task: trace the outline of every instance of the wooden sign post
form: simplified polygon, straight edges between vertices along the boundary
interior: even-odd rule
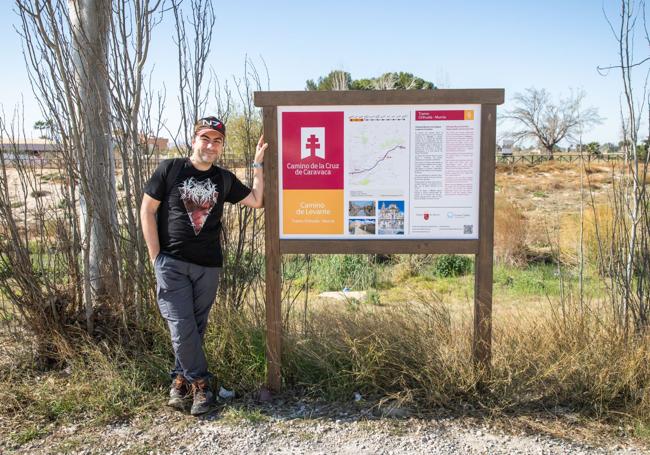
[[[475,254],[474,332],[473,337],[472,358],[477,368],[489,372],[491,357],[494,205],[496,129],[496,106],[504,102],[504,89],[438,89],[434,90],[392,91],[321,91],[255,92],[255,105],[263,108],[264,137],[269,144],[264,162],[266,279],[267,367],[267,386],[274,391],[281,390],[281,351],[282,329],[281,302],[281,254],[337,254],[341,253],[362,254]],[[477,170],[478,178],[478,207],[462,207],[476,211],[477,233],[473,229],[473,224],[466,225],[464,234],[472,234],[463,239],[461,232],[448,238],[417,238],[417,235],[407,236],[392,235],[351,238],[347,234],[329,237],[325,235],[284,235],[297,232],[280,216],[281,204],[290,204],[283,200],[280,185],[283,169],[279,168],[280,145],[283,132],[279,130],[279,108],[284,111],[293,109],[308,112],[311,107],[329,112],[344,106],[350,113],[355,107],[372,109],[383,108],[388,112],[403,109],[411,113],[403,118],[369,118],[364,120],[401,120],[431,122],[438,120],[470,120],[476,123],[472,113],[480,111],[479,131],[475,132],[480,138],[480,156]],[[313,134],[310,152],[325,154]],[[355,118],[349,116],[348,121],[364,121],[363,117]],[[458,217],[473,219],[468,213],[461,213]],[[319,128],[308,128],[317,136]],[[450,211],[449,219],[457,215]],[[472,111],[466,106],[476,106]],[[428,212],[423,219],[429,220]],[[423,110],[416,111],[420,105]]]

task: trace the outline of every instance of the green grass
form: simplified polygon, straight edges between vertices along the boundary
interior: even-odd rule
[[[168,381],[164,366],[165,362],[153,353],[142,353],[132,358],[117,349],[113,352],[105,351],[91,344],[81,347],[82,351],[70,359],[71,371],[69,375],[55,370],[35,376],[28,371],[7,372],[2,378],[3,387],[10,399],[3,400],[0,410],[4,415],[11,417],[25,417],[42,424],[52,422],[60,424],[70,422],[83,417],[85,422],[101,424],[129,418],[162,404],[163,394]]]
[[[36,425],[30,425],[25,428],[20,429],[16,432],[11,435],[11,440],[17,444],[22,445],[27,443],[33,440],[39,439],[47,435],[48,431]]]
[[[254,424],[262,423],[268,421],[269,417],[264,414],[258,409],[249,409],[242,407],[228,407],[223,413],[221,417],[222,421],[233,425],[237,425],[243,422]]]
[[[650,441],[650,422],[646,421],[647,422],[639,421],[638,421],[634,427],[634,435],[639,438],[642,439]]]
[[[317,291],[339,291],[345,288],[352,290],[365,290],[375,287],[377,283],[377,274],[380,267],[373,261],[373,255],[312,255],[310,266],[310,283]],[[297,278],[299,284],[306,279],[307,265],[303,257],[297,256],[291,261],[285,262],[284,271],[284,278],[292,277]]]
[[[559,271],[556,265],[548,264],[532,265],[522,268],[497,265],[494,270],[494,296],[502,295],[510,297],[559,297],[563,291],[567,293],[569,289],[577,291],[579,281],[578,272],[575,268],[564,267]],[[584,288],[586,292],[586,297],[592,297],[602,295],[603,288],[602,280],[595,276],[592,271],[587,270],[584,275]],[[561,284],[560,275],[562,279]]]

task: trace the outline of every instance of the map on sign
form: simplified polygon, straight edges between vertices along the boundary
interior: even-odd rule
[[[478,204],[480,141],[480,105],[415,105],[411,106],[326,106],[278,107],[279,154],[280,234],[283,239],[476,239],[478,234]]]
[[[409,125],[408,115],[376,115],[352,115],[348,120],[348,148],[346,156],[349,165],[346,169],[349,185],[354,186],[366,187],[381,186],[388,187],[402,176],[408,174],[408,157]]]

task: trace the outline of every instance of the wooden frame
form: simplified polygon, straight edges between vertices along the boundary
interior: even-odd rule
[[[404,253],[415,254],[422,253],[443,254],[448,253],[475,254],[474,332],[472,350],[472,357],[476,367],[489,372],[491,358],[494,203],[494,183],[496,136],[496,106],[504,102],[504,89],[436,89],[438,90],[388,91],[311,91],[255,92],[254,97],[255,105],[263,108],[264,135],[269,145],[264,163],[266,279],[267,367],[267,387],[278,392],[281,388],[281,347],[282,329],[281,306],[281,254],[308,253],[332,254],[339,253]],[[365,105],[414,105],[419,104],[481,104],[480,143],[479,222],[479,240],[293,240],[281,240],[279,230],[278,155],[277,106]]]

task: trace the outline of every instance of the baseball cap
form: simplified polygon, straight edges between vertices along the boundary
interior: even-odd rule
[[[220,133],[225,137],[226,133],[225,125],[222,121],[217,118],[213,116],[209,116],[200,119],[195,123],[194,130],[195,135],[199,135],[201,132],[208,131],[216,131]]]

